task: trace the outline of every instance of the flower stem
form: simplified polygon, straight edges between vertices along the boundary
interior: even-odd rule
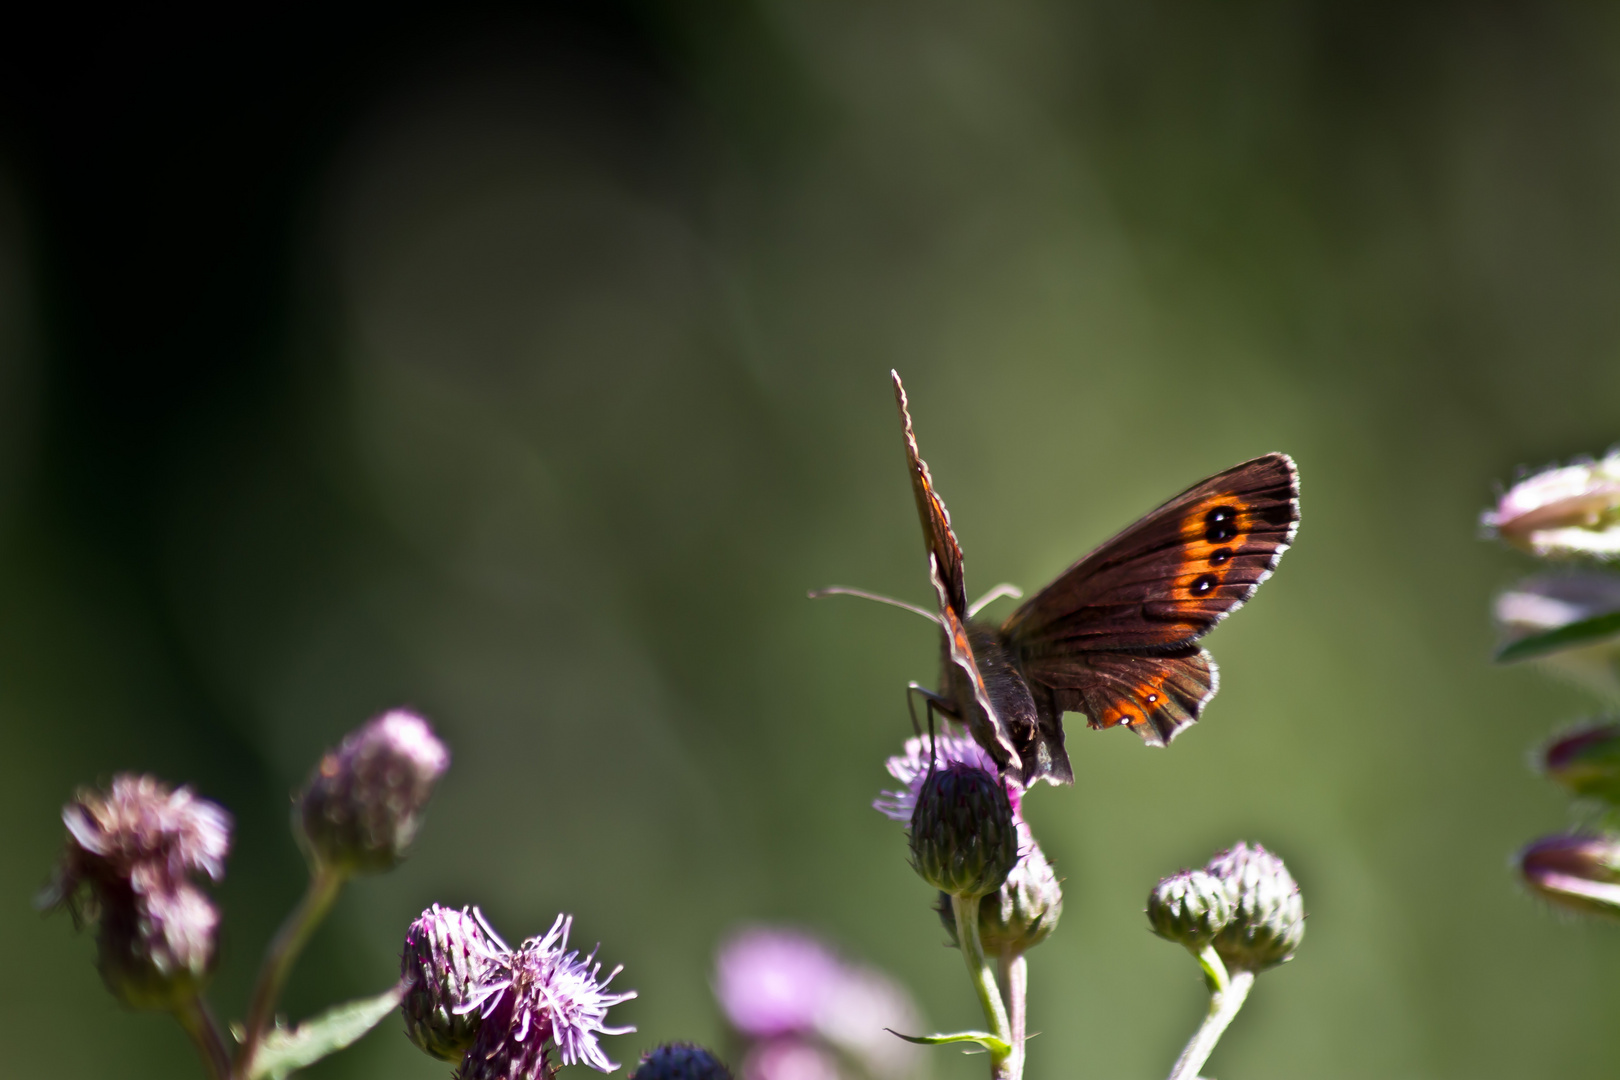
[[[1207,946],[1197,955],[1211,993],[1209,1011],[1203,1023],[1186,1046],[1169,1075],[1169,1080],[1195,1080],[1224,1032],[1243,1005],[1255,979],[1254,972],[1240,969],[1230,974],[1214,948]]]
[[[200,997],[193,997],[173,1010],[175,1017],[191,1038],[203,1060],[206,1075],[211,1080],[227,1080],[230,1072],[230,1057],[222,1035],[212,1015]]]
[[[298,905],[288,916],[267,949],[253,993],[241,1045],[238,1049],[233,1075],[236,1080],[245,1080],[251,1073],[254,1057],[273,1017],[277,1001],[299,953],[331,907],[346,880],[345,873],[327,868],[318,868],[312,871],[309,887]]]
[[[1016,1079],[1023,1076],[1025,1058],[1028,969],[1026,955],[1021,951],[1006,949],[999,956],[1001,979],[1005,985],[1012,1038],[1012,1074]]]
[[[979,914],[980,898],[967,899],[953,895],[952,901],[959,943],[973,984],[992,1034],[1008,1044],[1009,1049],[1005,1054],[989,1048],[992,1080],[1018,1080],[1018,1075],[1014,1070],[1013,1038],[1007,1013],[993,972],[985,957],[979,932]]]

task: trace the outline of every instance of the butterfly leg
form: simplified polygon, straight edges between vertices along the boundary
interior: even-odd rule
[[[907,701],[908,709],[915,734],[921,737],[923,725],[919,721],[915,711],[915,695],[923,698],[928,719],[929,731],[933,731],[933,715],[935,711],[953,719],[958,719],[954,706],[948,699],[914,681],[907,685]]]

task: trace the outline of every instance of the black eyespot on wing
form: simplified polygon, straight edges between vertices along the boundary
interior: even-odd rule
[[[1236,525],[1237,512],[1234,507],[1222,505],[1211,509],[1204,518],[1205,528],[1204,535],[1207,542],[1213,544],[1224,544],[1235,538],[1239,534]]]
[[[1188,588],[1189,593],[1194,596],[1204,596],[1213,590],[1218,580],[1215,574],[1205,574],[1194,580]]]
[[[1231,548],[1222,547],[1210,554],[1208,561],[1209,565],[1218,567],[1224,565],[1232,559],[1234,553]]]

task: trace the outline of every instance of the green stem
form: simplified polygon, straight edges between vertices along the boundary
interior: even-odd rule
[[[1000,974],[1006,990],[1013,1049],[1012,1060],[1012,1076],[1020,1079],[1024,1073],[1026,1033],[1028,967],[1024,952],[1004,948],[999,957]]]
[[[273,1018],[278,999],[297,957],[336,899],[346,879],[345,873],[327,868],[317,868],[312,873],[309,887],[298,905],[283,923],[267,949],[252,996],[241,1044],[237,1052],[233,1077],[237,1080],[246,1080],[251,1074],[253,1060]]]
[[[1255,979],[1254,972],[1242,969],[1229,973],[1213,947],[1206,947],[1197,955],[1211,991],[1209,1011],[1203,1023],[1186,1046],[1169,1075],[1169,1080],[1195,1080],[1224,1032],[1243,1005]]]
[[[967,899],[953,896],[952,900],[959,943],[973,984],[992,1034],[1012,1047],[1013,1040],[1008,1016],[993,972],[985,957],[979,932],[979,912],[980,898]],[[1013,1050],[1001,1054],[991,1048],[989,1052],[992,1080],[1019,1080],[1013,1069]]]
[[[230,1056],[222,1035],[213,1017],[200,997],[194,997],[174,1009],[174,1016],[191,1038],[203,1060],[206,1075],[211,1080],[227,1080],[230,1070]]]

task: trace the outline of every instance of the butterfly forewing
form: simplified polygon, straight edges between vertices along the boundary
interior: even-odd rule
[[[903,431],[909,474],[927,547],[937,566],[945,591],[945,601],[959,619],[964,621],[968,618],[962,553],[951,526],[948,512],[934,488],[928,468],[920,455],[909,412],[907,397],[898,372],[890,371]]]
[[[930,556],[930,576],[939,599],[946,655],[951,666],[946,673],[945,686],[963,688],[964,692],[955,694],[958,719],[965,724],[978,743],[1004,768],[1019,776],[1023,773],[1019,755],[1009,738],[1004,723],[993,703],[971,647],[967,627],[947,603],[946,587],[935,559]]]
[[[1201,636],[1250,597],[1292,541],[1298,522],[1297,474],[1292,461],[1284,454],[1269,454],[1234,467],[1188,489],[1088,555],[1020,607],[1003,625],[1002,632],[1026,663],[1044,657],[1099,650],[1160,650],[1182,645]]]

